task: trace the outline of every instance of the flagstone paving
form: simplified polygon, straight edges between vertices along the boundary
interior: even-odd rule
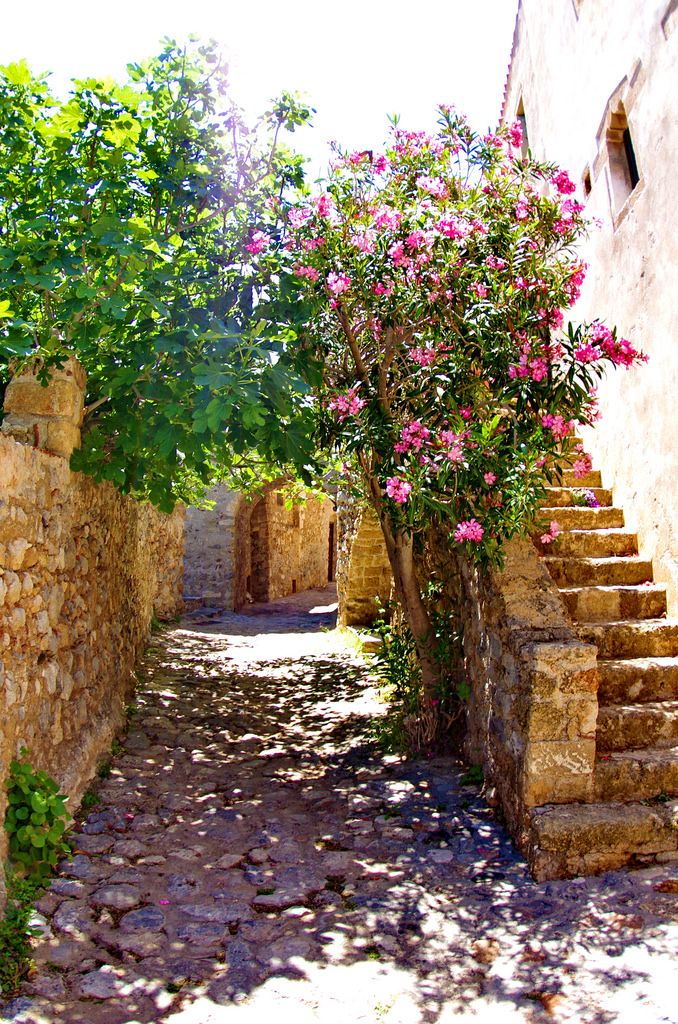
[[[370,721],[382,711],[366,667],[338,633],[319,629],[333,623],[331,591],[301,595],[238,615],[201,610],[155,638],[143,666],[137,712],[109,775],[98,784],[99,802],[75,831],[75,854],[38,905],[44,936],[35,948],[36,971],[2,1017],[18,1024],[253,1024],[257,1022],[404,1024],[457,1021],[460,1017],[482,1022],[678,1022],[675,976],[678,864],[555,883],[535,884],[475,786],[464,784],[463,766],[450,759],[407,761],[381,755],[371,738]]]

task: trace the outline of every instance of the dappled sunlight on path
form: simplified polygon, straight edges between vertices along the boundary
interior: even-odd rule
[[[145,1024],[257,1024],[271,1018],[296,1024],[453,1022],[463,1015],[480,1022],[674,1022],[670,986],[675,946],[675,866],[559,883],[535,885],[475,787],[463,784],[463,767],[449,758],[407,762],[380,754],[372,739],[372,716],[383,713],[367,669],[337,633],[318,630],[332,614],[321,592],[308,608],[298,601],[239,615],[195,614],[155,638],[144,663],[137,712],[109,776],[98,784],[99,801],[76,835],[77,852],[40,903],[46,937],[36,949],[37,970],[7,1014],[16,1024]]]

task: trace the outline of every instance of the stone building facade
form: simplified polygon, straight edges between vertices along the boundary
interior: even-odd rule
[[[649,363],[627,374],[621,370],[607,376],[599,388],[601,418],[594,431],[584,432],[585,443],[631,523],[638,529],[641,555],[654,557],[655,577],[667,585],[670,609],[678,607],[678,442],[675,429],[675,396],[678,391],[678,308],[674,299],[678,289],[678,233],[675,229],[676,188],[674,155],[678,150],[678,123],[674,101],[678,60],[678,0],[616,0],[613,6],[592,0],[521,0],[516,26],[502,115],[507,122],[522,118],[531,150],[536,157],[553,160],[568,170],[589,216],[599,221],[581,255],[591,266],[572,320],[598,319],[618,326],[620,333],[648,353]]]
[[[272,485],[261,494],[249,497],[224,485],[217,485],[207,494],[214,505],[209,509],[188,509],[186,523],[184,593],[186,600],[202,605],[237,610],[250,602],[268,602],[305,590],[324,587],[336,577],[336,516],[332,499],[309,496],[303,501],[291,503],[280,486]]]
[[[134,665],[149,634],[152,617],[170,618],[180,611],[183,537],[183,508],[168,517],[70,469],[68,458],[79,437],[83,408],[84,375],[78,364],[68,363],[45,389],[30,370],[8,385],[0,444],[0,748],[0,820],[4,819],[9,762],[25,745],[31,763],[52,775],[75,804],[125,719],[125,707],[134,690]],[[5,861],[6,833],[0,829],[0,861]]]

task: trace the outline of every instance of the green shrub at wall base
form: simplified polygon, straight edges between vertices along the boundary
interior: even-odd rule
[[[28,878],[40,881],[49,876],[60,858],[70,852],[64,836],[69,815],[66,809],[67,797],[60,793],[58,784],[44,771],[34,769],[26,759],[27,751],[24,747],[21,752],[21,760],[11,761],[8,783],[8,803],[4,824],[9,837],[9,858],[15,869]]]

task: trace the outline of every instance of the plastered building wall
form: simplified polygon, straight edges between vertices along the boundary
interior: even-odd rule
[[[675,108],[675,91],[678,78],[678,3],[674,0],[618,0],[612,5],[590,0],[521,0],[502,118],[510,123],[522,108],[533,155],[560,163],[578,184],[577,198],[586,198],[586,213],[600,222],[580,252],[590,267],[580,301],[570,315],[574,322],[600,318],[647,352],[650,361],[642,367],[609,373],[599,390],[601,417],[594,430],[583,432],[584,441],[627,516],[627,524],[638,529],[642,555],[654,557],[655,578],[667,584],[670,614],[678,610],[678,444],[675,425],[678,389],[678,247],[675,155],[678,151],[678,119]],[[638,184],[631,190],[618,133],[627,124],[639,174]]]

